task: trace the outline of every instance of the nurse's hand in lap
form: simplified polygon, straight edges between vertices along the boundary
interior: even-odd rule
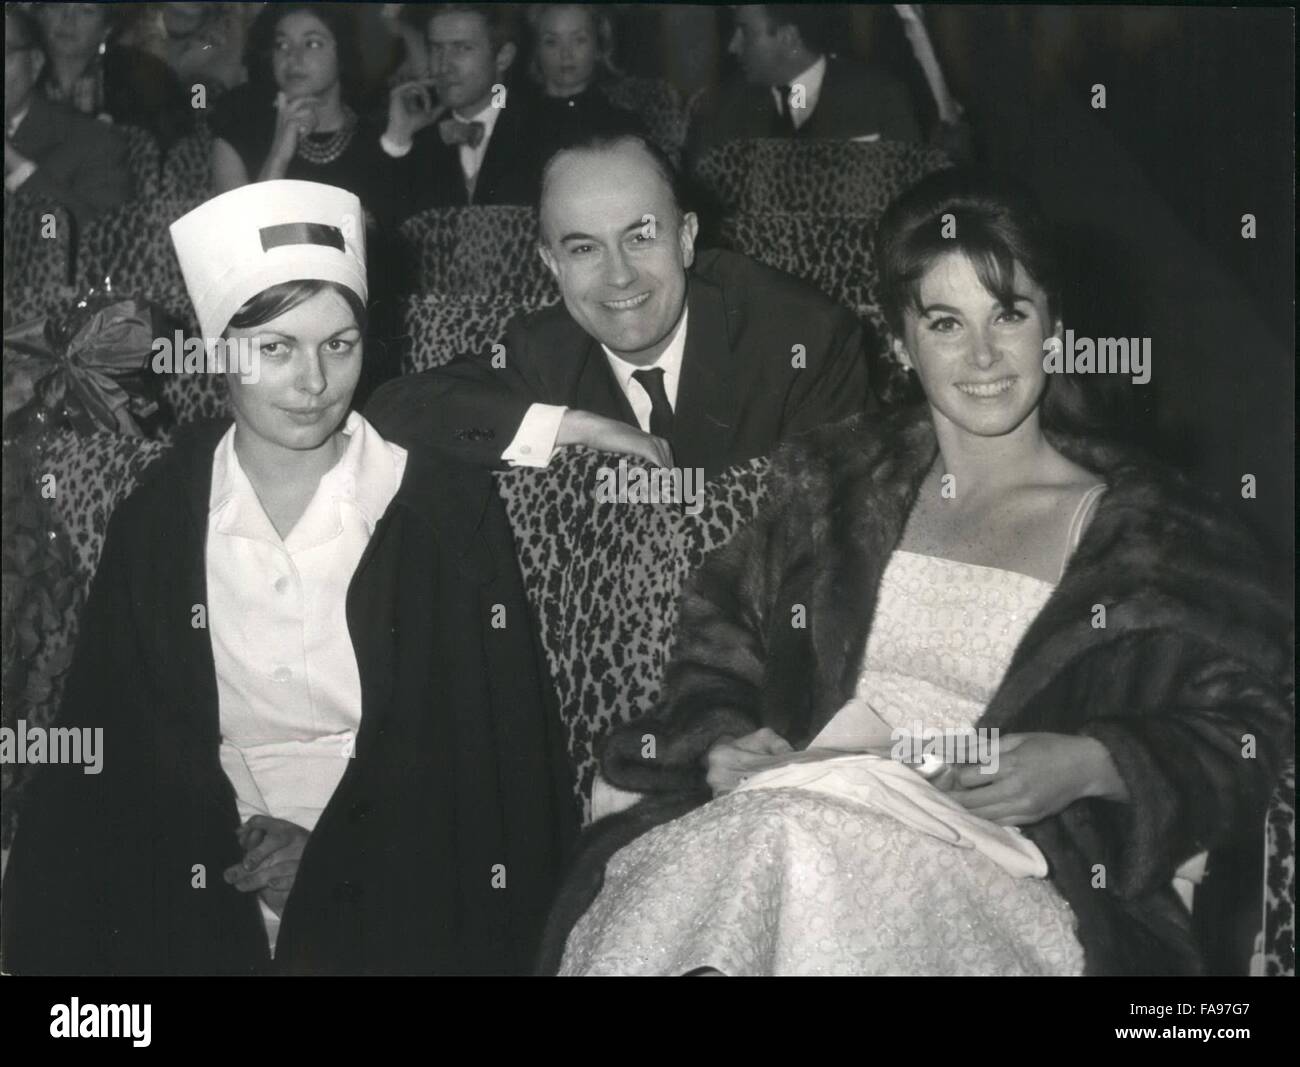
[[[1078,799],[1092,797],[1121,802],[1128,801],[1128,792],[1106,747],[1094,738],[1066,734],[1040,732],[1008,735],[999,739],[997,768],[975,764],[946,768],[941,787],[972,813],[1005,826],[1029,825],[1056,814]]]
[[[242,892],[258,892],[260,897],[277,915],[281,913],[291,891],[300,860],[310,835],[306,829],[282,819],[259,815],[251,817],[239,830],[240,846],[245,849],[244,860],[224,871],[224,879]]]
[[[773,763],[773,757],[787,755],[795,751],[791,745],[770,728],[763,728],[752,733],[739,737],[726,736],[715,743],[709,750],[704,759],[707,770],[706,780],[716,797],[735,789],[744,779]]]

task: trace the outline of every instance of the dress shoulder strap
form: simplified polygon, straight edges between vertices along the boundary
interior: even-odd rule
[[[1058,579],[1062,576],[1081,539],[1088,520],[1098,501],[1107,488],[1105,482],[1089,488],[1081,497],[1071,520],[1067,536],[1067,544]]]

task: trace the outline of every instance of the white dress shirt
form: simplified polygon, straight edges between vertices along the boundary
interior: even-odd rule
[[[684,308],[681,318],[667,347],[653,363],[643,367],[624,360],[602,344],[603,351],[620,388],[627,398],[641,429],[649,434],[652,402],[645,388],[631,377],[635,371],[661,367],[664,371],[664,388],[670,404],[675,411],[687,333],[688,308]],[[569,407],[537,403],[530,406],[509,446],[502,454],[502,459],[512,465],[546,467],[553,456],[560,423]]]
[[[790,87],[801,86],[803,90],[803,107],[791,107],[792,120],[796,129],[800,129],[813,113],[819,99],[827,68],[827,60],[823,54],[812,65],[790,81]],[[774,85],[771,90],[778,114],[783,114],[784,102],[780,87]]]
[[[282,540],[265,512],[235,452],[233,427],[222,439],[214,454],[205,558],[209,630],[216,672],[221,733],[220,762],[234,788],[241,822],[256,814],[270,815],[312,830],[348,765],[361,719],[361,688],[357,662],[346,620],[346,593],[372,532],[398,490],[406,464],[405,450],[385,440],[355,411],[346,421],[347,446],[338,463],[323,476],[309,504],[289,534]],[[273,953],[279,918],[262,904]]]
[[[467,144],[458,145],[461,168],[467,184],[471,188],[476,180],[498,119],[502,109],[494,106],[490,103],[474,116],[464,117],[453,110],[452,115],[461,122],[482,122],[484,126],[483,136],[477,148]]]

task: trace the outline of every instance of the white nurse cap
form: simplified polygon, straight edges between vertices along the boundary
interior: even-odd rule
[[[367,297],[363,212],[358,197],[349,191],[323,184],[292,179],[251,183],[208,200],[169,226],[189,296],[196,310],[202,335],[209,338],[221,337],[238,309],[263,290],[284,282],[313,279],[338,283],[354,291],[364,303]]]

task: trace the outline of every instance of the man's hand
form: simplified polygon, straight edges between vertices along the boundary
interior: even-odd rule
[[[395,86],[390,93],[386,138],[396,146],[404,148],[410,145],[415,134],[441,118],[444,109],[436,104],[430,91],[432,82],[428,80],[413,80]]]
[[[997,773],[988,773],[988,768],[975,764],[945,769],[952,772],[951,787],[944,790],[972,813],[1006,826],[1030,825],[1056,814],[1080,798],[1096,797],[1123,802],[1129,798],[1126,787],[1104,745],[1091,737],[1038,732],[1010,735],[999,739]]]
[[[655,467],[670,468],[674,465],[671,448],[665,440],[619,421],[589,412],[569,409],[563,416],[555,442],[557,446],[580,444],[596,450],[637,456]]]
[[[704,759],[707,770],[706,780],[716,797],[734,789],[746,778],[773,763],[773,758],[793,753],[793,747],[771,729],[766,727],[738,738],[728,736],[721,739],[710,748]]]
[[[224,872],[224,879],[241,892],[258,892],[259,896],[277,915],[281,913],[292,889],[301,857],[309,839],[309,832],[301,827],[282,819],[258,815],[250,818],[238,831],[240,845],[245,851],[244,859]]]

